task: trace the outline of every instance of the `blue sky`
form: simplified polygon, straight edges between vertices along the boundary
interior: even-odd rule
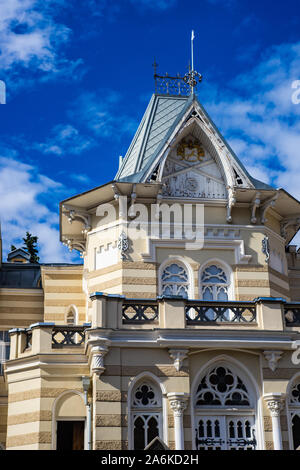
[[[288,0],[284,2],[235,0],[116,0],[0,0],[0,79],[6,82],[8,103],[0,106],[0,214],[5,257],[11,243],[18,245],[27,230],[39,236],[41,262],[56,262],[78,260],[58,240],[58,204],[60,200],[112,180],[117,170],[119,155],[124,156],[154,89],[152,65],[155,57],[161,73],[185,73],[190,59],[190,33],[195,30],[195,68],[205,76],[198,89],[198,97],[221,131],[253,176],[287,190],[300,200],[300,104],[292,103],[292,84],[300,78],[300,8],[298,0]]]

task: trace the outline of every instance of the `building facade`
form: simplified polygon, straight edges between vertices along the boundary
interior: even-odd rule
[[[0,380],[0,441],[4,449],[78,449],[113,450],[144,449],[156,439],[156,444],[177,450],[238,449],[266,450],[295,449],[300,445],[300,316],[300,257],[295,246],[289,245],[300,225],[300,203],[282,189],[276,189],[251,177],[217,129],[193,91],[183,94],[179,78],[172,82],[172,95],[169,87],[153,95],[126,155],[113,181],[62,202],[60,206],[61,242],[82,253],[83,265],[31,265],[19,251],[0,266],[1,375]]]

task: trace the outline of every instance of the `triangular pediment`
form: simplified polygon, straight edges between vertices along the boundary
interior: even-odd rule
[[[140,125],[129,149],[116,176],[116,181],[139,182],[161,182],[165,179],[167,186],[169,181],[166,177],[168,171],[173,172],[173,176],[182,170],[186,175],[193,187],[196,187],[195,178],[199,187],[199,194],[205,194],[202,196],[223,199],[229,189],[233,192],[235,188],[256,189],[270,189],[270,187],[252,178],[220,133],[198,100],[196,96],[183,97],[179,96],[153,95]],[[205,155],[204,160],[200,162],[198,166],[189,170],[183,167],[183,163],[194,163],[190,161],[177,161],[177,167],[171,166],[174,161],[174,149],[178,142],[190,136],[202,145]],[[182,187],[182,177],[177,176],[176,185]],[[189,188],[189,183],[185,180],[185,185]]]
[[[166,159],[161,172],[161,181],[163,184],[163,195],[167,197],[180,197],[197,198],[220,199],[225,199],[227,194],[225,178],[221,168],[220,168],[208,149],[202,142],[197,124],[194,122],[188,126],[175,142]]]

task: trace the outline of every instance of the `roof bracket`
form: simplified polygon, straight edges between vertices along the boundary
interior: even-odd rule
[[[256,212],[257,208],[259,207],[261,202],[260,197],[260,192],[257,192],[252,202],[251,209],[252,209],[251,214],[251,222],[252,224],[256,224],[257,223]]]
[[[234,206],[236,202],[235,190],[231,187],[227,187],[228,192],[228,196],[227,213],[227,217],[226,219],[228,223],[232,223],[232,209]]]
[[[67,217],[70,224],[72,224],[72,222],[76,220],[82,223],[84,227],[82,231],[82,232],[86,237],[87,231],[88,233],[91,229],[91,218],[90,214],[86,211],[77,208],[73,206],[65,205],[62,206],[63,212],[63,214]]]
[[[266,214],[269,208],[273,208],[274,207],[279,196],[279,194],[277,191],[276,195],[266,201],[262,206],[262,212],[261,219],[261,223],[264,224],[267,222]]]

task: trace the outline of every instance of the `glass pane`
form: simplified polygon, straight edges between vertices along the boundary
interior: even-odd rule
[[[151,417],[149,421],[148,422],[148,435],[147,444],[149,444],[155,437],[159,436],[159,432],[157,419],[155,417]]]
[[[143,450],[146,446],[145,442],[144,425],[144,421],[141,417],[137,417],[134,422],[134,449],[137,450]]]

